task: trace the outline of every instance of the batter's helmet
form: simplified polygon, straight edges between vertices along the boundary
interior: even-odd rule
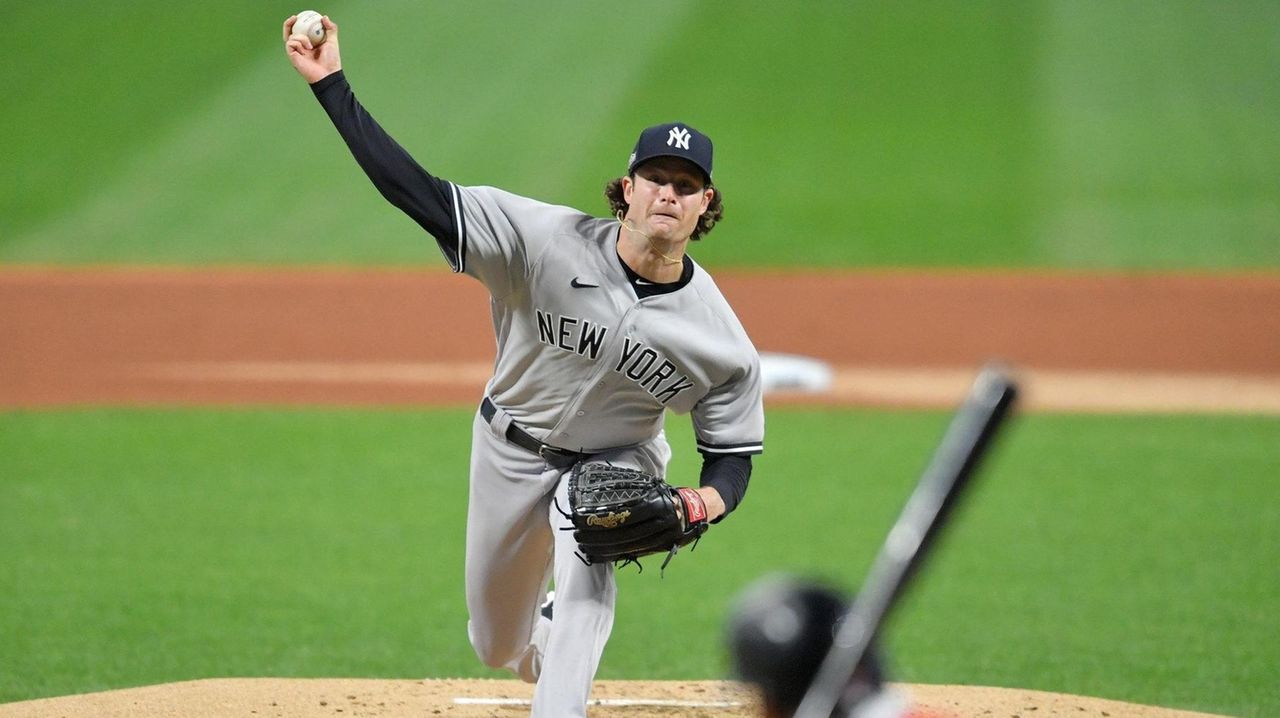
[[[763,578],[743,592],[732,612],[728,630],[734,672],[741,680],[760,686],[768,716],[790,716],[798,706],[833,643],[833,638],[849,604],[833,589],[816,582],[783,575]],[[872,657],[860,665],[844,698],[857,700],[856,694],[868,694],[879,689],[883,679],[878,663]]]

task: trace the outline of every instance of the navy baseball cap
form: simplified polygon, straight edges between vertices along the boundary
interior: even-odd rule
[[[633,173],[636,167],[644,162],[657,157],[670,156],[687,160],[701,169],[708,182],[712,181],[712,168],[713,146],[710,138],[685,123],[676,122],[657,125],[643,130],[630,157],[628,165],[628,174]]]

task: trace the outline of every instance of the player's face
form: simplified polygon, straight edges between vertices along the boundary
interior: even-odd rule
[[[714,194],[706,185],[701,172],[696,166],[680,158],[658,157],[645,163],[635,170],[634,177],[623,177],[624,198],[629,206],[627,218],[638,226],[646,227],[645,232],[655,239],[682,241],[688,238],[696,228],[699,217],[705,213]]]

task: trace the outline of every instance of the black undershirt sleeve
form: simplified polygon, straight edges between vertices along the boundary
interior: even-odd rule
[[[716,489],[725,503],[726,511],[716,522],[720,521],[738,506],[746,492],[752,469],[751,456],[744,455],[704,454],[700,480],[700,486],[711,486]]]
[[[382,195],[435,237],[451,262],[457,268],[458,233],[455,223],[453,196],[450,184],[428,173],[380,126],[356,99],[341,69],[312,84],[311,89],[339,132],[359,165]]]

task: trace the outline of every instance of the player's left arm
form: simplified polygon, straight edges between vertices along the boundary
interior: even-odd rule
[[[752,469],[752,465],[750,455],[704,455],[698,491],[702,497],[707,509],[709,522],[716,523],[734,509],[741,501],[746,492]]]
[[[731,378],[713,389],[694,406],[693,418],[698,450],[703,456],[699,492],[707,505],[710,520],[716,523],[736,509],[745,495],[752,472],[752,456],[763,452],[764,420],[762,388],[758,358],[748,343],[747,361]]]

